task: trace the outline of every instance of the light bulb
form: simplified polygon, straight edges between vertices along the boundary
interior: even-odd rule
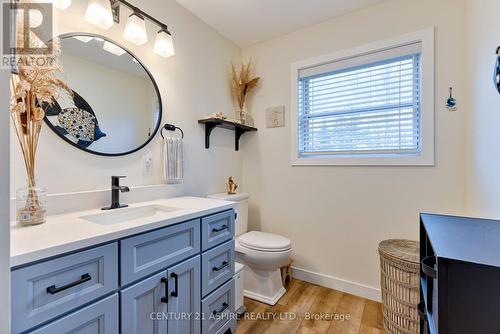
[[[39,9],[29,9],[29,28],[35,28],[40,27],[43,22],[43,15]]]
[[[120,47],[114,44],[107,41],[104,41],[103,48],[106,51],[115,55],[120,56],[127,52]]]
[[[60,10],[64,10],[68,8],[71,5],[72,1],[70,0],[53,0],[51,1],[54,7],[60,9]]]
[[[129,15],[126,26],[123,33],[123,37],[129,41],[137,45],[141,45],[147,43],[147,35],[144,18],[136,13]]]
[[[89,0],[85,16],[86,21],[103,29],[109,29],[113,24],[113,15],[111,9],[111,4],[109,0]]]
[[[175,52],[172,37],[169,31],[165,29],[163,29],[158,32],[156,37],[154,46],[153,51],[157,54],[163,57],[169,57],[175,55]]]

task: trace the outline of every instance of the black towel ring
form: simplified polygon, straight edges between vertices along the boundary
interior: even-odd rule
[[[163,134],[163,130],[172,131],[179,130],[181,132],[182,140],[184,137],[184,133],[182,129],[174,125],[170,124],[165,124],[162,128],[160,132],[161,136],[163,139],[165,138]]]

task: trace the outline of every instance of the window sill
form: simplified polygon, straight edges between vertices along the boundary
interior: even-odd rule
[[[304,157],[292,159],[291,164],[293,166],[375,166],[426,166],[432,167],[436,165],[432,156],[426,156],[422,154],[408,154],[404,155],[398,154],[371,154],[366,156],[354,155],[346,155],[315,157]]]

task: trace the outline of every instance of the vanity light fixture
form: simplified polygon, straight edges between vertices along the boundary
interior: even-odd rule
[[[172,39],[171,33],[166,29],[161,29],[157,34],[153,50],[155,53],[163,57],[169,57],[175,55],[175,52]]]
[[[89,0],[88,6],[86,11],[85,20],[103,29],[108,29],[115,23],[119,23],[120,19],[120,7],[123,5],[133,12],[128,18],[125,28],[123,32],[123,37],[127,40],[137,45],[142,45],[148,42],[145,20],[148,20],[160,28],[156,36],[153,52],[163,57],[169,57],[175,55],[174,47],[171,33],[169,31],[167,25],[156,19],[130,3],[126,0]],[[53,0],[57,2],[71,2],[71,0]]]
[[[113,16],[111,8],[111,2],[108,0],[89,0],[89,2],[86,10],[85,19],[86,21],[103,29],[108,29],[112,26],[114,22],[113,20]]]
[[[72,3],[72,1],[70,0],[52,0],[52,3],[54,7],[60,9],[60,10],[64,10],[68,8]]]
[[[104,40],[103,49],[104,50],[117,56],[119,56],[123,55],[126,51],[118,46],[114,44]]]
[[[141,14],[134,13],[129,16],[123,33],[123,37],[127,40],[137,45],[144,45],[147,41],[147,35],[144,18]]]

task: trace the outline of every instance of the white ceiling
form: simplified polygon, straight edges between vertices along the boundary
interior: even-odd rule
[[[176,0],[180,4],[220,33],[241,47],[245,47],[260,42],[271,39],[349,12],[381,2],[383,0]]]

